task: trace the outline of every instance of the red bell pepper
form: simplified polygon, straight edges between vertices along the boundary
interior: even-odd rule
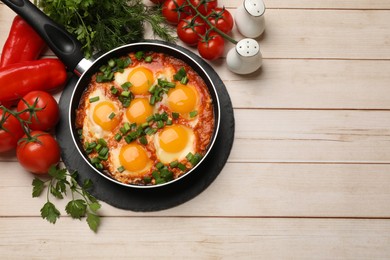
[[[20,16],[15,16],[7,39],[3,47],[0,63],[0,68],[4,67],[11,64],[18,63],[23,61],[27,61],[36,60],[40,55],[45,48],[46,45],[43,39],[35,32],[33,28],[28,25]]]
[[[52,91],[63,85],[66,81],[67,77],[67,73],[64,64],[57,59],[47,59],[43,59],[32,61],[26,61],[9,65],[0,69],[0,105],[9,101],[18,100],[31,91],[35,90]]]

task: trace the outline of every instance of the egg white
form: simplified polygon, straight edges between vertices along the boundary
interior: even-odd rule
[[[94,141],[100,138],[108,139],[115,135],[115,133],[103,129],[97,124],[95,122],[93,118],[93,113],[95,108],[100,102],[107,101],[113,103],[116,108],[118,112],[116,116],[122,117],[120,110],[120,105],[118,100],[113,100],[105,96],[103,90],[98,88],[89,94],[89,96],[85,99],[86,105],[86,115],[84,119],[83,128],[83,132],[85,141],[90,142]],[[89,99],[93,97],[98,97],[96,96],[100,97],[98,101],[90,103]]]

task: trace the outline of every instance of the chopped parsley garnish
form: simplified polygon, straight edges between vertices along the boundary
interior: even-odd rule
[[[126,90],[127,92],[132,85],[130,82],[126,82],[121,85],[122,89]]]
[[[135,57],[137,60],[141,60],[144,56],[144,52],[143,51],[139,51],[135,53]]]
[[[89,101],[91,103],[99,101],[100,97],[99,96],[95,96],[95,97],[90,98]]]
[[[116,115],[113,111],[109,116],[109,120],[110,118],[112,120],[115,116]]]
[[[193,112],[192,110],[189,114],[190,118],[193,118],[197,116],[198,114],[198,113],[195,109]]]
[[[169,90],[170,89],[175,87],[177,85],[173,82],[170,82],[166,80],[162,79],[158,79],[158,81],[157,85],[154,85],[149,88],[149,92],[152,94],[149,101],[151,105],[153,105],[157,102],[161,101],[162,99],[163,94],[168,92]]]
[[[179,81],[181,81],[183,78],[187,76],[187,74],[184,68],[185,67],[181,67],[176,73],[174,76],[174,80]]]
[[[107,64],[102,66],[99,68],[99,72],[96,77],[96,81],[99,83],[105,82],[109,82],[114,80],[114,73],[117,72],[123,72],[125,68],[126,68],[132,63],[131,59],[127,55],[127,57],[115,59],[110,59],[107,63]]]

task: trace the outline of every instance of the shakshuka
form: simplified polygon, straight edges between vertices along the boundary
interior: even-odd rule
[[[189,66],[181,60],[163,53],[149,52],[134,52],[122,57],[108,61],[93,77],[82,97],[76,113],[76,125],[85,151],[89,157],[91,164],[99,170],[106,172],[115,179],[125,184],[146,185],[155,185],[168,182],[179,177],[195,166],[206,152],[211,139],[214,127],[214,114],[211,96],[202,78]]]

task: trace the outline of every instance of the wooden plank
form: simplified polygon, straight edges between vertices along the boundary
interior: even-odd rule
[[[279,162],[342,163],[356,163],[360,162],[373,163],[390,163],[390,111],[329,110],[270,110],[236,109],[235,114],[236,126],[235,139],[229,162]],[[0,161],[8,161],[13,160],[13,156],[0,156]]]
[[[390,165],[340,164],[284,164],[228,163],[214,182],[203,192],[193,199],[181,205],[164,211],[148,213],[138,213],[117,209],[103,202],[101,214],[105,216],[192,216],[207,217],[232,216],[269,217],[281,216],[298,217],[359,217],[390,218],[390,192],[388,188],[390,184]],[[26,172],[16,163],[2,163],[0,191],[0,216],[39,216],[39,211],[47,199],[45,194],[38,198],[31,198],[33,175]],[[53,200],[61,212],[65,214],[64,208],[68,200],[61,201]]]
[[[4,259],[27,258],[47,259],[68,258],[105,259],[109,258],[160,259],[238,259],[314,259],[333,259],[337,258],[348,259],[385,259],[390,257],[390,220],[367,221],[363,220],[319,219],[281,219],[233,218],[229,219],[213,218],[104,218],[98,235],[93,234],[83,222],[66,219],[61,219],[55,226],[45,223],[40,218],[19,218],[15,219],[4,218],[0,220],[0,253]]]
[[[299,9],[295,10],[291,9],[271,9],[267,11],[265,31],[261,37],[257,39],[259,41],[262,54],[264,58],[276,59],[280,58],[287,59],[385,59],[390,59],[390,10],[321,10],[311,9],[305,10]],[[234,26],[231,36],[237,40],[244,38]],[[215,66],[225,66],[223,58],[209,63]],[[231,43],[226,41],[224,57],[230,49],[235,46]],[[145,38],[154,38],[149,29],[146,34]],[[194,52],[197,53],[196,48],[185,46]],[[235,9],[230,9],[231,13],[235,15]],[[179,45],[184,45],[179,40]]]
[[[8,36],[15,13],[9,8],[3,4],[1,2],[0,7],[0,53],[2,52],[2,49],[6,40]]]
[[[389,39],[390,33],[390,11],[350,11],[318,10],[268,10],[266,20],[266,30],[260,42],[261,49],[264,58],[320,58],[343,59],[390,59]]]
[[[355,59],[390,59],[390,11],[364,10],[302,10],[280,9],[271,9],[267,11],[266,26],[266,30],[260,42],[261,48],[264,58],[288,58]],[[0,7],[2,15],[0,19],[0,47],[5,41],[8,30],[9,32],[10,19],[15,15],[4,5]],[[235,29],[232,36],[238,40],[244,38]],[[226,47],[226,53],[233,45],[229,43]]]
[[[390,163],[390,150],[389,146],[390,136],[390,123],[389,112],[385,111],[330,111],[320,110],[316,111],[298,110],[241,110],[235,110],[236,122],[236,130],[235,141],[229,161],[240,162],[320,162],[334,163],[349,162]]]
[[[324,60],[264,60],[262,69],[257,73],[246,76],[239,76],[232,73],[224,66],[214,67],[225,83],[235,108],[273,108],[346,109],[390,109],[390,101],[389,89],[390,81],[390,61]]]

